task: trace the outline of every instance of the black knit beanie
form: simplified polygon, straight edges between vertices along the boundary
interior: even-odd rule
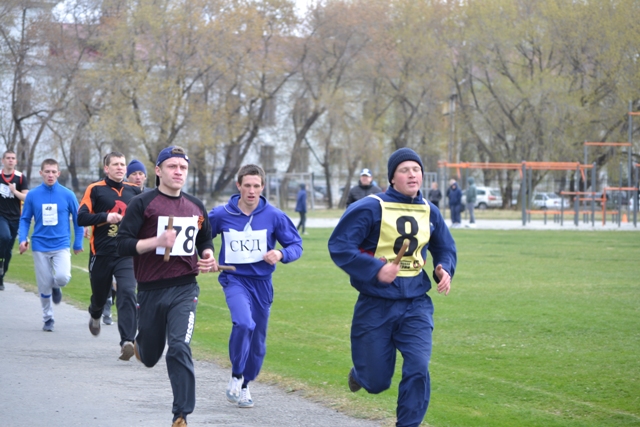
[[[420,158],[416,152],[409,148],[404,147],[397,150],[391,155],[388,161],[388,178],[390,185],[393,178],[395,171],[399,164],[405,161],[413,161],[417,162],[420,166],[423,173],[424,173],[424,169],[423,164]]]

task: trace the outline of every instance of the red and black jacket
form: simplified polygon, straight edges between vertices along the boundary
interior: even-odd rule
[[[89,184],[81,201],[78,213],[78,225],[83,226],[92,226],[91,241],[91,255],[107,255],[116,256],[116,237],[120,224],[109,224],[106,219],[109,213],[115,212],[124,216],[128,204],[132,198],[141,193],[140,187],[127,182],[116,182],[108,178]]]

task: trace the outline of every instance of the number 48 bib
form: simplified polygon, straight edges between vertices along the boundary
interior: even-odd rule
[[[176,241],[171,249],[170,256],[192,256],[195,252],[195,240],[198,229],[198,216],[194,216],[190,217],[174,217],[173,222],[173,228],[176,232]],[[158,216],[157,236],[159,236],[168,228],[168,216]],[[164,255],[165,251],[165,247],[159,247],[155,249],[157,255]]]

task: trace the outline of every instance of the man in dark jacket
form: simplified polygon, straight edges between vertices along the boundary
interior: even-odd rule
[[[461,211],[462,192],[458,186],[457,182],[453,178],[450,181],[450,186],[447,190],[446,194],[449,201],[449,205],[451,213],[452,228],[460,227],[461,221],[460,217]]]
[[[428,200],[432,203],[437,207],[439,208],[439,202],[442,198],[442,194],[438,187],[438,183],[434,181],[434,182],[431,183],[431,187],[428,193]]]
[[[142,192],[139,187],[124,181],[127,166],[124,154],[117,152],[111,152],[104,157],[104,168],[105,178],[89,185],[80,203],[77,220],[79,226],[92,227],[90,244],[89,275],[92,291],[89,309],[89,329],[92,335],[98,336],[101,330],[100,322],[107,299],[111,294],[113,276],[117,282],[116,303],[118,314],[118,329],[120,334],[121,360],[128,361],[134,354],[133,343],[137,328],[136,282],[133,270],[133,259],[129,256],[117,256],[116,251],[116,239],[121,221],[131,200]]]
[[[469,227],[475,227],[475,223],[474,208],[477,198],[477,190],[475,184],[474,178],[472,177],[467,178],[468,186],[465,192],[466,200],[466,205],[469,212]]]
[[[306,184],[300,184],[300,189],[297,195],[295,211],[299,213],[300,217],[299,223],[297,227],[298,232],[305,235],[307,234],[306,229],[306,221],[307,203],[307,199]]]
[[[371,194],[381,193],[382,192],[381,188],[371,182],[373,181],[372,175],[370,169],[364,168],[361,172],[359,181],[358,185],[351,188],[348,195],[346,203],[347,207],[354,202],[363,198]]]

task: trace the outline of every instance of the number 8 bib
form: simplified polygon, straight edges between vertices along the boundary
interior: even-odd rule
[[[386,259],[389,263],[394,260],[405,240],[409,240],[409,246],[400,263],[399,277],[412,277],[418,275],[424,266],[424,260],[421,254],[423,248],[428,242],[430,238],[430,208],[428,204],[411,204],[386,202],[376,196],[370,196],[377,198],[381,205],[381,217],[380,234],[375,256],[381,259]]]

